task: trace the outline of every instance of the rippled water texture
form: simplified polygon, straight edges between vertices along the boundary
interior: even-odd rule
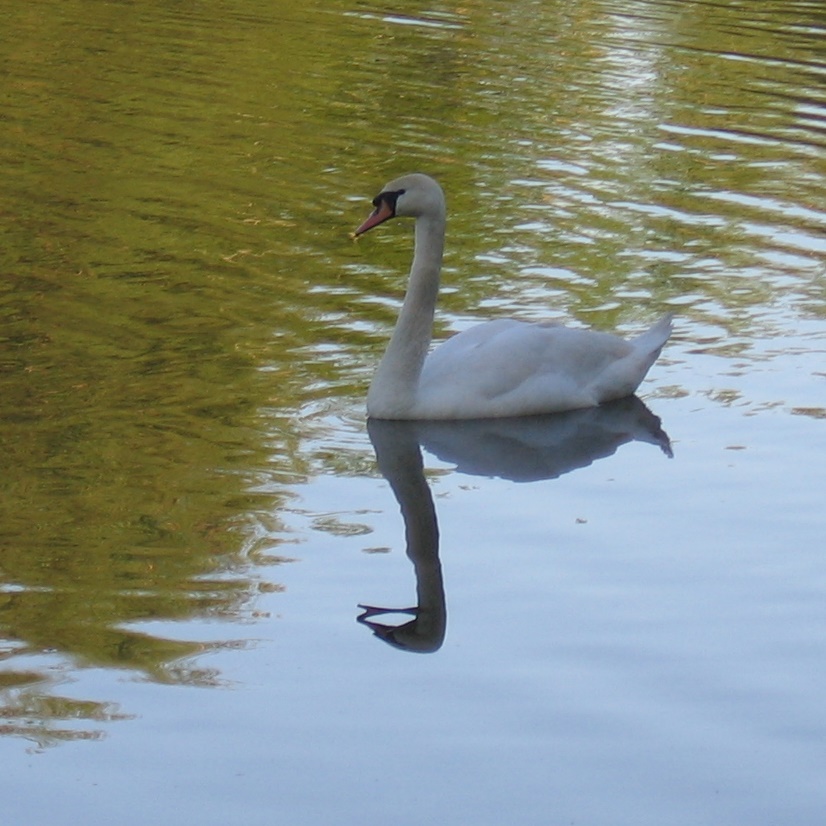
[[[826,562],[823,557],[826,426],[826,15],[820,0],[557,0],[447,4],[351,2],[111,2],[30,0],[0,9],[0,445],[0,751],[8,823],[391,824],[817,824],[826,810]],[[635,399],[605,409],[492,426],[365,425],[362,399],[403,297],[412,227],[398,220],[354,243],[349,237],[385,180],[415,169],[435,175],[448,193],[449,226],[436,338],[497,315],[542,318],[633,334],[670,309],[677,331]]]

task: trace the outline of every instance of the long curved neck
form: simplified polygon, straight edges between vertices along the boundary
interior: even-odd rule
[[[415,250],[406,295],[393,334],[371,384],[367,401],[369,415],[385,418],[405,417],[414,404],[419,378],[432,336],[432,325],[438,293],[445,232],[445,216],[443,212],[436,215],[424,215],[417,218],[415,230]]]

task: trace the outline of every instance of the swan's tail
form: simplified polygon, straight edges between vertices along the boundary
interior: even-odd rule
[[[650,328],[631,342],[640,353],[650,354],[652,356],[651,363],[658,356],[661,349],[671,335],[673,329],[672,322],[674,317],[672,313],[667,313]]]

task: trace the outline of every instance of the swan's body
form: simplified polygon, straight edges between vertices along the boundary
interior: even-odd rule
[[[356,230],[356,236],[392,217],[407,216],[416,218],[415,249],[407,293],[392,337],[368,391],[367,410],[370,417],[389,419],[465,419],[529,415],[585,408],[634,394],[671,333],[671,316],[665,316],[641,336],[629,341],[603,332],[574,329],[547,323],[500,319],[480,324],[449,338],[428,355],[439,283],[446,219],[444,196],[438,184],[426,175],[412,174],[393,181],[374,199],[375,212]]]

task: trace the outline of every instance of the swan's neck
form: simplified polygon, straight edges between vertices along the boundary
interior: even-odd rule
[[[433,320],[438,293],[445,232],[445,217],[443,213],[435,216],[422,216],[417,219],[415,231],[415,250],[406,295],[391,339],[374,377],[368,394],[367,405],[369,415],[382,418],[409,418],[414,405],[421,371],[431,341]]]

